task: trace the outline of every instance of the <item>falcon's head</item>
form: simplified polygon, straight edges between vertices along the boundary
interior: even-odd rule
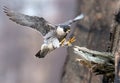
[[[66,34],[70,32],[70,25],[58,25],[57,28],[57,34],[61,36]]]
[[[84,16],[85,15],[81,14],[79,15],[73,19],[65,22],[61,24],[60,23],[57,27],[57,33],[61,35],[64,34],[66,34],[70,32],[70,28],[71,24],[72,24],[84,18]]]
[[[59,25],[60,28],[63,29],[63,30],[66,34],[69,30],[70,32],[70,25]]]

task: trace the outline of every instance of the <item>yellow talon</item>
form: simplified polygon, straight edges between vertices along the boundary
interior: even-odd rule
[[[71,43],[76,41],[75,36],[71,38],[70,41]]]
[[[75,36],[73,37],[67,41],[67,45],[69,46],[73,45],[71,44],[76,41]]]
[[[65,46],[63,45],[71,46],[73,42],[75,42],[76,41],[75,36],[71,38],[70,38],[67,42],[65,38],[60,42],[60,46]]]
[[[71,46],[71,42],[69,40],[67,43],[68,46]]]

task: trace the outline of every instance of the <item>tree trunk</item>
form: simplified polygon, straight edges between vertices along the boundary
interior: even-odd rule
[[[115,9],[117,1],[118,0],[78,0],[77,5],[77,14],[82,13],[86,14],[85,15],[85,19],[80,22],[76,24],[76,32],[75,30],[76,40],[75,45],[89,47],[87,48],[92,49],[100,51],[106,51],[108,48],[109,44],[110,29],[112,22],[113,17],[113,13]],[[102,76],[97,76],[93,74],[90,73],[88,69],[83,66],[82,66],[75,61],[75,58],[79,57],[73,53],[73,49],[72,48],[68,48],[68,54],[65,65],[64,66],[64,72],[62,76],[62,83],[106,83],[102,81]]]
[[[115,81],[113,82],[118,83],[120,83],[120,42],[119,40],[117,51],[116,49],[115,56]],[[119,26],[119,28],[120,28],[120,27]],[[119,37],[120,37],[120,36],[119,35]]]
[[[120,83],[120,22],[116,22],[119,24],[116,24],[113,31],[114,31],[114,35],[112,36],[114,36],[113,45],[113,50],[112,48],[113,52],[113,53],[115,57],[115,78],[114,82],[116,83]],[[119,14],[120,16],[120,9],[119,12],[118,11],[117,16]],[[120,20],[120,17],[119,18]]]

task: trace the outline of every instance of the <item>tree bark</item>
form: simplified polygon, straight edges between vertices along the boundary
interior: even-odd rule
[[[77,14],[82,13],[86,14],[85,15],[85,19],[80,22],[76,24],[76,29],[75,33],[76,37],[76,41],[74,45],[83,46],[87,47],[87,48],[96,50],[101,51],[106,51],[108,48],[110,29],[112,22],[113,13],[115,9],[115,6],[117,2],[117,0],[78,0],[77,5]],[[75,58],[79,57],[73,53],[73,49],[72,48],[68,48],[68,54],[65,65],[64,66],[64,72],[62,76],[62,83],[106,83],[102,81],[102,76],[97,76],[93,74],[88,75],[89,71],[88,69],[83,66],[82,66],[75,61]]]
[[[115,30],[114,31],[114,36],[113,49],[113,53],[115,57],[115,78],[114,82],[116,83],[120,83],[120,25],[118,23],[115,28],[114,26]]]

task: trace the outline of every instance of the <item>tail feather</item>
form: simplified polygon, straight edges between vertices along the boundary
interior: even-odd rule
[[[45,49],[43,50],[39,50],[36,54],[35,56],[39,58],[43,58],[48,54],[49,50],[50,49]]]
[[[35,56],[39,58],[44,58],[40,56],[41,50],[39,50],[36,54]]]

